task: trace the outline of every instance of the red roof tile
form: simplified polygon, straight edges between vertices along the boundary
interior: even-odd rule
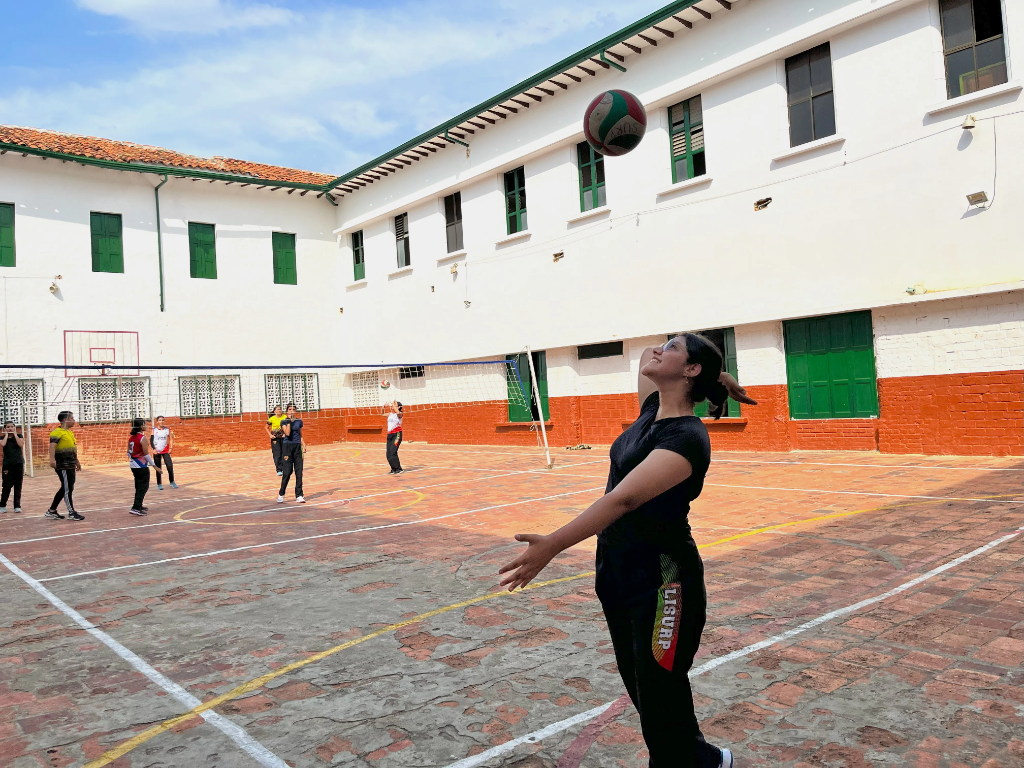
[[[133,162],[189,169],[251,176],[259,180],[283,181],[317,185],[332,181],[336,176],[326,174],[221,157],[206,158],[189,155],[158,147],[94,137],[82,136],[39,129],[0,125],[0,142],[22,146],[28,148],[126,163]]]

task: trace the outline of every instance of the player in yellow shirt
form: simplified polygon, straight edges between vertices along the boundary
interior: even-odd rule
[[[49,440],[49,464],[55,470],[61,481],[61,486],[55,495],[52,503],[45,513],[46,517],[54,519],[64,519],[64,516],[57,512],[58,505],[63,500],[68,511],[67,518],[78,521],[86,519],[74,509],[73,494],[76,478],[76,472],[82,470],[77,453],[77,442],[72,429],[75,425],[75,420],[71,411],[63,411],[58,414],[59,426],[51,432]]]
[[[283,451],[284,431],[282,427],[282,422],[286,417],[283,412],[282,407],[280,405],[276,406],[268,417],[265,427],[267,433],[270,438],[272,454],[276,471],[278,476],[283,476]]]

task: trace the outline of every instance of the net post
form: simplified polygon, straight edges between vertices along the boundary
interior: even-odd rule
[[[34,478],[34,462],[32,454],[32,426],[29,422],[28,417],[28,408],[24,401],[20,404],[21,414],[21,423],[25,431],[26,449],[26,455],[29,477]]]
[[[532,385],[533,394],[537,401],[541,434],[543,441],[547,464],[547,468],[551,469],[553,467],[547,438],[543,408],[543,404],[541,398],[530,346],[526,345],[526,350]]]

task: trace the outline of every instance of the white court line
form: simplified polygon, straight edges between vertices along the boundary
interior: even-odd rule
[[[591,488],[485,507],[433,517],[342,531],[268,542],[188,555],[63,575],[37,580],[41,582],[46,582],[129,569],[251,550],[280,545],[321,539],[365,532],[389,529],[433,522],[471,514],[586,493],[603,490],[603,486]]]
[[[874,597],[868,598],[848,606],[834,610],[796,627],[722,656],[712,659],[688,671],[688,677],[693,678],[727,663],[747,656],[758,651],[784,641],[838,618],[892,597],[988,551],[1018,536],[1023,528],[1001,537],[929,571],[907,582]],[[603,714],[614,702],[609,702],[561,721],[556,722],[536,731],[509,741],[478,754],[450,764],[445,768],[474,768],[511,751],[523,744],[533,744]]]
[[[972,498],[918,495],[888,494],[890,493],[851,491],[829,490],[752,486],[715,483],[705,483],[705,486],[742,489],[750,489],[776,491],[814,493],[868,496],[913,499],[982,502],[1013,504],[1023,504],[1024,500],[1011,500],[987,498]]]
[[[159,672],[140,657],[90,622],[86,618],[62,601],[35,579],[15,565],[1,554],[0,563],[84,630],[109,648],[122,659],[190,710],[200,706],[202,702],[182,687]],[[218,729],[260,764],[269,768],[288,768],[288,764],[252,737],[241,727],[216,712],[209,710],[200,713],[201,717]]]
[[[959,467],[944,465],[884,465],[849,463],[815,462],[727,459],[717,458],[713,461],[720,463],[741,463],[771,465],[772,464],[791,465],[826,466],[868,468],[903,469],[918,469],[927,470],[936,469],[966,471],[1011,472],[1022,472],[1024,468]]]
[[[136,530],[174,524],[184,524],[223,518],[287,510],[294,510],[300,508],[292,504],[285,507],[280,506],[178,520],[174,520],[108,529],[98,529],[69,534],[39,537],[31,539],[0,542],[0,546],[39,542],[55,539],[128,530]],[[412,491],[416,491],[462,483],[476,482],[521,474],[528,474],[530,469],[483,477],[471,478],[443,483],[413,487],[343,498],[308,503],[303,506],[308,508],[397,494]],[[408,471],[425,471],[421,469]]]

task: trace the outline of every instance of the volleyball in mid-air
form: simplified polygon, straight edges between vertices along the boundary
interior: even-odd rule
[[[391,386],[390,382],[385,379],[380,382],[380,388],[383,390],[389,389]]]
[[[637,146],[645,134],[647,123],[647,117],[643,106],[633,94],[622,90],[609,90],[597,96],[586,109],[584,117],[584,131],[587,141],[596,152],[608,156],[618,156],[626,154]]]

